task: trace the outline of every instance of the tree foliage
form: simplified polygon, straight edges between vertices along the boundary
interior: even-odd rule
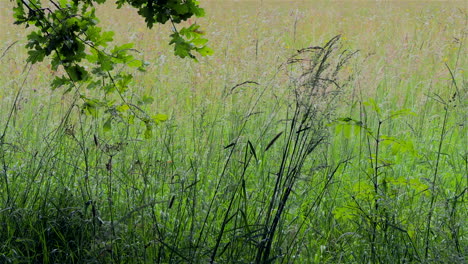
[[[110,128],[113,120],[121,119],[125,114],[132,120],[136,117],[145,123],[148,137],[151,133],[151,128],[153,124],[163,121],[168,117],[161,115],[149,116],[136,105],[127,102],[124,95],[131,85],[133,76],[128,69],[133,68],[144,71],[146,64],[135,58],[133,44],[111,45],[115,33],[111,31],[103,31],[99,24],[99,19],[96,15],[95,4],[104,4],[107,0],[10,0],[16,2],[13,8],[15,24],[34,28],[27,36],[28,41],[26,45],[28,52],[27,62],[34,64],[43,61],[46,57],[50,57],[52,70],[63,73],[55,77],[51,85],[52,89],[65,87],[65,92],[76,90],[83,102],[82,107],[83,112],[97,116],[98,108],[104,108],[109,116],[105,124],[105,131]],[[139,15],[143,17],[148,28],[152,28],[155,23],[163,24],[170,22],[173,28],[169,43],[174,46],[174,54],[182,58],[188,57],[196,60],[194,52],[204,56],[212,54],[212,50],[206,46],[207,40],[203,36],[203,32],[199,30],[199,25],[193,23],[190,27],[177,30],[175,25],[194,16],[200,17],[204,15],[204,11],[198,4],[197,0],[116,0],[116,7],[120,8],[125,5],[129,5],[137,9]],[[101,98],[89,98],[79,91],[81,87],[93,90],[100,90]],[[118,100],[109,99],[113,93]],[[141,104],[152,100],[140,100]]]

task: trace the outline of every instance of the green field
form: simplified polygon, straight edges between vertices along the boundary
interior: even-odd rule
[[[136,72],[132,88],[126,94],[132,103],[147,101],[139,107],[150,115],[165,114],[170,118],[154,127],[151,138],[145,137],[145,125],[116,117],[109,125],[107,116],[86,114],[74,92],[65,93],[61,88],[52,91],[50,84],[57,72],[52,71],[48,60],[34,65],[26,64],[26,29],[13,25],[12,1],[2,0],[0,7],[0,88],[0,263],[466,263],[468,259],[468,107],[467,58],[468,9],[465,1],[202,1],[207,16],[185,22],[201,24],[215,53],[196,61],[175,57],[169,44],[170,25],[157,25],[150,30],[132,8],[115,9],[112,3],[97,8],[104,29],[116,31],[115,43],[135,42],[135,56],[150,63],[146,72]],[[91,96],[101,96],[95,91],[82,88],[79,93]],[[302,49],[319,46],[325,49]]]

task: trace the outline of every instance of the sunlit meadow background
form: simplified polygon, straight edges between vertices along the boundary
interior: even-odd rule
[[[152,139],[143,138],[144,126],[115,124],[112,132],[103,132],[103,120],[80,114],[79,107],[73,107],[64,129],[60,129],[74,96],[49,87],[54,74],[47,61],[30,67],[25,61],[26,30],[13,25],[10,1],[0,0],[0,132],[1,139],[0,230],[0,263],[208,263],[255,263],[264,230],[266,212],[275,210],[268,207],[286,142],[284,135],[271,145],[273,138],[285,129],[285,121],[293,103],[293,82],[282,65],[301,48],[324,45],[329,39],[340,34],[342,48],[358,52],[341,70],[344,85],[332,117],[324,123],[329,135],[325,143],[309,156],[289,199],[274,241],[270,260],[275,263],[466,263],[468,250],[467,223],[468,150],[466,61],[467,7],[463,1],[200,1],[208,15],[187,22],[201,24],[216,53],[197,62],[176,58],[168,44],[169,26],[156,26],[150,31],[133,9],[114,10],[111,4],[98,8],[103,28],[115,31],[115,43],[134,42],[139,57],[150,63],[146,73],[137,73],[130,96],[135,102],[147,95],[155,100],[144,107],[147,112],[169,114],[169,120],[155,128]],[[349,119],[361,121],[368,130],[346,123]]]

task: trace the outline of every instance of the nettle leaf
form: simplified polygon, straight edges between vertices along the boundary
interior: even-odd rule
[[[353,119],[350,117],[344,117],[346,118],[341,118],[335,119],[337,120],[330,125],[334,124],[336,128],[336,133],[344,135],[347,138],[358,136],[363,128],[366,132],[370,131],[363,125],[362,121],[357,120]]]

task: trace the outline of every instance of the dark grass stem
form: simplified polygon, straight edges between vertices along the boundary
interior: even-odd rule
[[[438,192],[436,188],[438,177],[439,171],[440,159],[442,155],[442,148],[447,130],[447,125],[449,113],[449,106],[445,104],[444,109],[444,115],[442,125],[442,129],[440,135],[435,165],[434,166],[434,172],[432,176],[431,183],[431,198],[429,206],[429,210],[427,218],[426,226],[425,239],[425,258],[427,261],[429,257],[430,245],[430,241],[431,225],[432,219],[434,212],[435,201],[437,200]]]

